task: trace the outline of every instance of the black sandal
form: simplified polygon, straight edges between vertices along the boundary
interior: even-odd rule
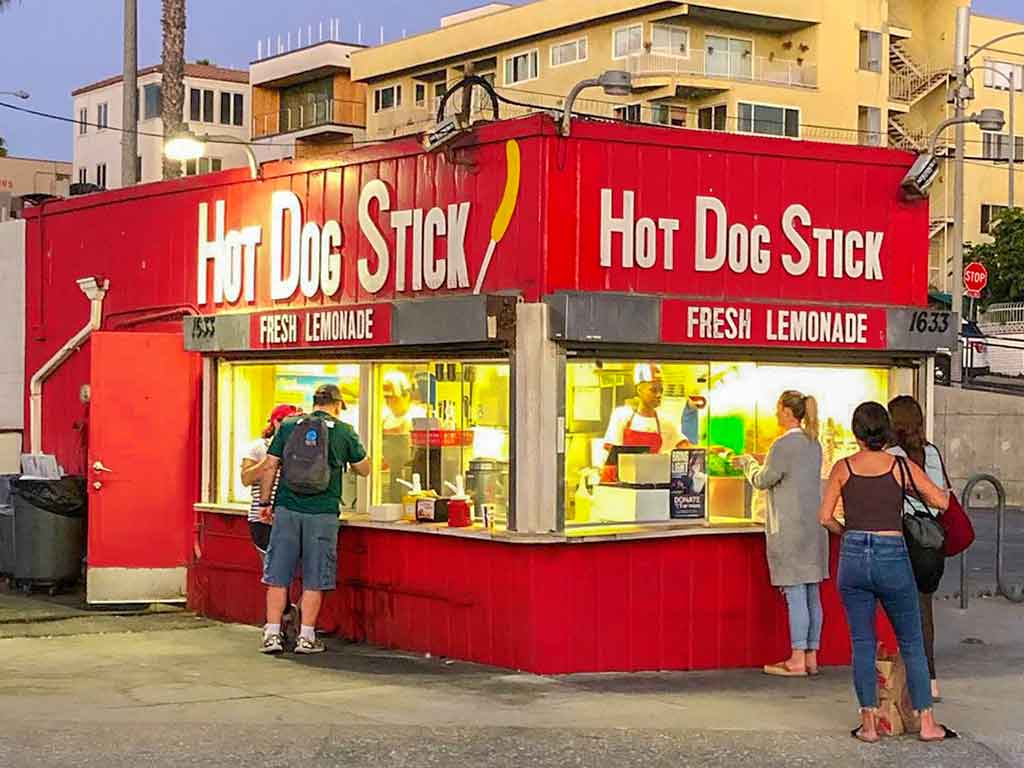
[[[950,739],[958,739],[960,738],[959,734],[955,731],[940,723],[939,727],[943,729],[943,736],[939,738],[932,738],[928,739],[919,737],[919,740],[925,742],[935,742]]]

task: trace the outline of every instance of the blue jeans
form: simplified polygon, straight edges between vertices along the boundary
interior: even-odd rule
[[[274,511],[274,520],[271,530],[269,545],[264,560],[263,583],[269,586],[289,588],[297,565],[301,560],[303,589],[311,591],[329,591],[335,589],[337,574],[337,555],[339,520],[335,514],[312,514],[297,512],[278,505]]]
[[[823,617],[818,583],[788,585],[782,588],[787,601],[790,632],[791,648],[798,650],[805,650],[817,651],[820,647]]]
[[[853,673],[856,692],[861,708],[878,707],[877,681],[875,664],[877,648],[875,623],[876,602],[880,601],[895,631],[907,673],[908,687],[914,710],[922,711],[932,708],[929,674],[924,648],[918,592],[903,536],[886,536],[851,530],[843,535],[838,574],[838,586],[848,620],[853,648]]]

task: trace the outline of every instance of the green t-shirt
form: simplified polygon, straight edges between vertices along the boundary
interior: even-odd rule
[[[357,435],[351,426],[322,411],[312,413],[326,422],[329,439],[328,461],[331,467],[331,475],[328,487],[323,493],[315,495],[299,495],[290,490],[284,482],[280,482],[275,503],[292,511],[313,514],[338,514],[342,489],[342,474],[348,465],[358,463],[366,459],[366,452]],[[287,418],[278,428],[267,453],[280,459],[289,439],[297,424],[307,416]]]

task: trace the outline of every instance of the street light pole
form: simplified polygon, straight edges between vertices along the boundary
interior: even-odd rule
[[[121,187],[132,186],[141,180],[137,178],[138,136],[137,131],[138,127],[139,105],[137,83],[138,61],[137,28],[137,0],[124,0],[124,13],[122,118],[121,124],[128,129],[122,132]]]
[[[964,173],[965,127],[964,123],[966,79],[970,29],[970,8],[960,6],[957,10],[954,58],[956,80],[954,86],[954,110],[955,130],[953,167],[953,193],[954,201],[953,222],[951,310],[959,316],[963,312],[963,251],[964,229]],[[961,329],[957,327],[957,340],[951,362],[951,385],[958,387],[962,386],[963,373],[960,334]]]

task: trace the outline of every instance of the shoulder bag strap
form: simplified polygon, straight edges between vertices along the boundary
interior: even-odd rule
[[[953,491],[953,486],[948,475],[942,452],[932,442],[927,444],[934,448],[939,458],[942,471],[946,486],[946,490]]]
[[[925,513],[930,515],[927,511],[927,506],[913,478],[913,475],[906,458],[897,455],[896,462],[900,468],[902,479],[901,485],[902,485],[904,497],[915,511],[915,514],[919,514],[916,504],[925,505]],[[908,493],[907,484],[908,480],[913,491],[913,495]]]

